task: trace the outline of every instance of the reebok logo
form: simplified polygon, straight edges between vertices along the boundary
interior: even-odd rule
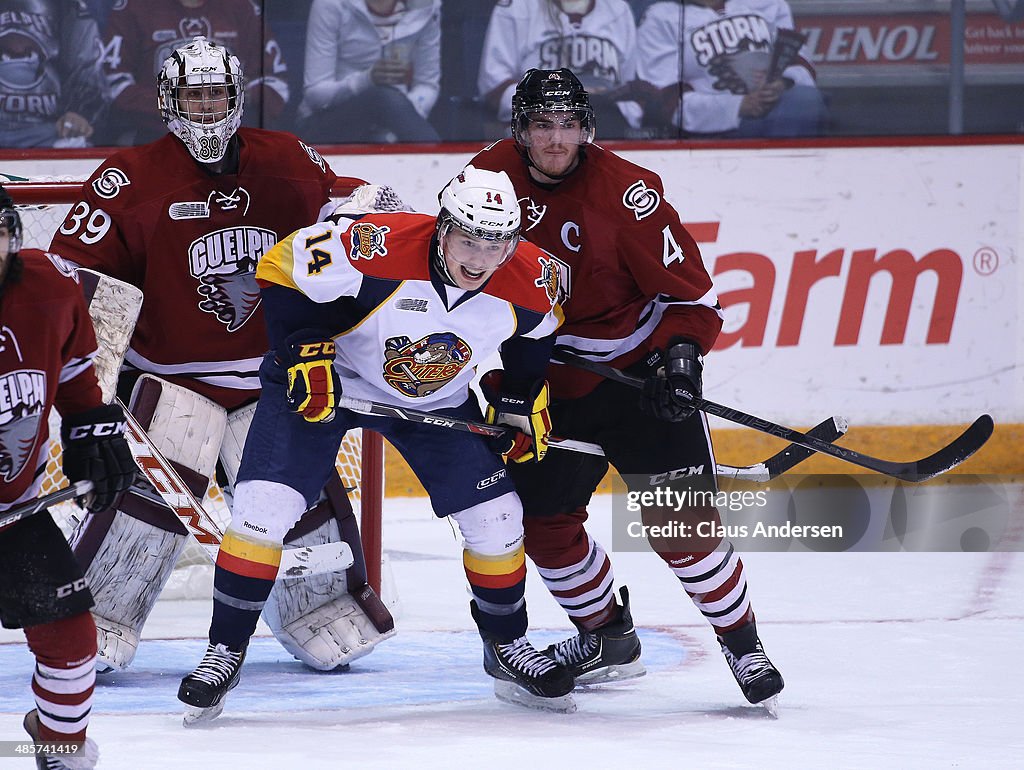
[[[267,528],[257,526],[252,524],[248,521],[243,521],[243,527],[262,534],[267,534],[268,532]]]

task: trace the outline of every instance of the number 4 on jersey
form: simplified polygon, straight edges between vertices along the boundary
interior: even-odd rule
[[[685,258],[685,254],[675,239],[671,231],[670,226],[666,225],[662,232],[663,234],[663,263],[667,269],[675,260],[682,264]]]

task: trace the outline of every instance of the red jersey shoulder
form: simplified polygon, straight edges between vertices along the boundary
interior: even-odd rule
[[[327,178],[332,185],[337,177],[324,157],[313,147],[303,142],[296,135],[286,132],[244,127],[238,129],[237,134],[241,143],[241,174],[245,174],[250,163],[258,164],[258,173],[263,176],[279,176],[294,179],[319,180]]]
[[[342,236],[342,242],[351,265],[365,275],[388,280],[429,280],[429,250],[435,227],[436,217],[415,213],[377,213],[364,216],[349,225]]]
[[[508,263],[497,270],[486,286],[486,293],[532,311],[543,314],[549,312],[560,294],[560,273],[556,263],[546,251],[529,242],[521,241],[514,256]]]
[[[171,194],[180,187],[192,184],[195,179],[195,165],[182,142],[170,133],[151,143],[121,150],[108,157],[83,185],[83,197],[88,197],[108,211],[124,210]]]
[[[83,296],[76,269],[62,258],[54,254],[36,249],[22,249],[19,254],[23,265],[22,274],[18,285],[37,302],[44,303],[53,302],[58,303],[77,302],[79,297]]]
[[[663,207],[669,207],[664,198],[664,187],[660,176],[652,171],[629,161],[597,145],[591,145],[586,149],[587,157],[581,168],[582,173],[578,182],[588,201],[607,210],[609,214],[635,224],[658,212]]]

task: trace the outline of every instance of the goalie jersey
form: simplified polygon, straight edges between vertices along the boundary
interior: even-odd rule
[[[320,154],[288,133],[239,128],[240,154],[238,174],[211,175],[194,161],[179,138],[169,134],[155,142],[112,154],[83,185],[81,200],[73,206],[52,241],[51,248],[69,260],[138,287],[144,294],[142,309],[125,358],[125,368],[151,373],[204,395],[230,410],[256,398],[259,391],[258,366],[268,346],[255,275],[256,262],[283,236],[319,218],[337,178]]]
[[[54,405],[63,414],[82,412],[101,405],[102,399],[92,362],[97,346],[83,293],[73,269],[58,257],[33,249],[24,249],[19,253],[23,267],[20,277],[7,276],[0,302],[0,510],[36,497],[42,482],[42,469],[48,458],[48,415]]]
[[[412,213],[369,214],[355,219],[340,217],[299,230],[270,250],[256,270],[263,291],[271,342],[276,348],[290,332],[313,328],[336,338],[336,367],[342,377],[345,396],[431,410],[455,407],[465,402],[476,367],[511,339],[527,353],[516,358],[524,363],[515,373],[528,379],[543,378],[552,336],[560,322],[557,276],[548,254],[532,244],[521,242],[514,256],[479,289],[467,292],[444,284],[431,266],[436,219],[432,216]]]

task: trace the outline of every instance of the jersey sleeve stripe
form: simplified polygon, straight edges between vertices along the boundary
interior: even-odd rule
[[[278,243],[262,257],[257,267],[256,274],[257,281],[272,284],[282,285],[296,290],[300,290],[293,277],[294,273],[294,263],[293,242],[296,233],[292,233]]]

